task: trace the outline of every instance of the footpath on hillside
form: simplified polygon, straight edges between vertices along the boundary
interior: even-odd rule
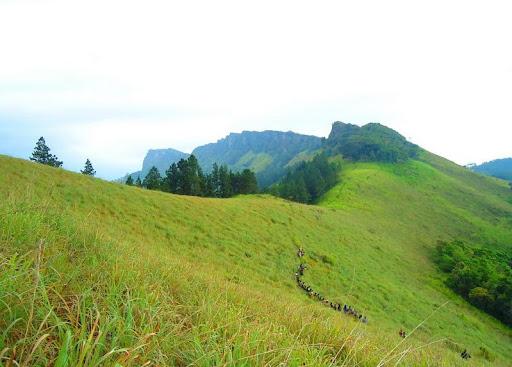
[[[322,303],[324,305],[329,307],[338,312],[342,312],[346,315],[354,317],[357,320],[365,324],[368,324],[368,318],[351,306],[345,304],[342,306],[338,303],[332,302],[327,299],[321,294],[317,292],[310,286],[302,280],[304,273],[307,268],[306,263],[302,260],[306,254],[303,249],[299,248],[297,255],[299,257],[300,261],[295,277],[297,284],[301,289],[307,293],[310,298],[315,299]],[[464,349],[460,355],[462,359],[467,360],[472,358],[467,349]],[[404,339],[407,337],[406,332],[400,329],[399,336]]]
[[[324,305],[329,307],[336,311],[341,312],[343,311],[345,315],[351,316],[363,323],[366,324],[368,323],[368,318],[358,311],[351,306],[346,305],[345,303],[342,307],[339,303],[332,302],[327,299],[319,293],[313,290],[313,288],[304,282],[302,278],[307,267],[305,263],[302,260],[305,254],[304,250],[301,248],[297,251],[297,255],[301,261],[295,274],[295,276],[298,286],[302,289],[308,294],[310,298],[316,299]]]

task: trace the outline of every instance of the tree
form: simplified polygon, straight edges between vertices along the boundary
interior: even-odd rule
[[[300,163],[293,167],[282,180],[271,189],[270,192],[286,199],[304,203],[313,203],[318,201],[322,195],[335,185],[338,179],[337,173],[339,168],[336,164],[329,162],[326,154],[319,154],[310,161]]]
[[[135,184],[137,187],[141,187],[143,186],[140,176],[140,174],[137,178],[136,182],[135,183]]]
[[[211,174],[209,175],[210,179],[210,184],[212,192],[212,196],[215,197],[220,197],[221,195],[220,183],[219,176],[219,167],[217,163],[214,163],[213,165]]]
[[[510,265],[512,261],[512,252],[507,249],[494,249],[490,246],[478,246],[456,240],[448,243],[439,241],[433,259],[440,269],[448,274],[446,284],[475,306],[494,316],[508,325],[512,327],[512,269]]]
[[[219,168],[219,197],[226,198],[231,197],[233,194],[231,180],[231,173],[228,169],[227,166],[224,165]]]
[[[91,176],[95,176],[96,172],[93,167],[89,159],[87,159],[85,163],[84,169],[80,171],[82,174]]]
[[[258,188],[256,176],[255,176],[254,172],[249,169],[246,169],[241,172],[237,173],[231,173],[231,184],[234,195],[243,194],[253,194],[258,192]]]
[[[184,178],[186,183],[188,193],[186,195],[201,196],[202,194],[202,187],[204,187],[201,181],[204,177],[196,157],[192,154],[187,161],[187,169],[184,174]]]
[[[43,164],[55,167],[62,167],[63,162],[58,160],[57,156],[50,154],[50,148],[47,146],[44,138],[40,137],[36,144],[30,160]]]
[[[181,159],[177,164],[173,163],[166,172],[166,175],[163,181],[163,190],[169,192],[183,195],[202,196],[208,196],[207,192],[211,191],[208,187],[207,178],[204,174],[195,156],[191,155],[188,159]]]
[[[142,183],[142,186],[150,190],[157,190],[161,188],[161,178],[160,174],[158,170],[154,165],[149,171]]]
[[[173,193],[177,193],[178,187],[178,167],[176,163],[172,163],[168,170],[166,171],[166,175],[164,179],[164,183],[163,187],[164,191],[170,192]]]
[[[129,186],[133,186],[134,185],[134,181],[131,175],[128,175],[127,179],[126,180],[125,184]]]

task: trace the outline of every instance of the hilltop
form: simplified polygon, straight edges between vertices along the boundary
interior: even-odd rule
[[[512,193],[504,182],[475,174],[422,150],[416,158],[402,163],[344,162],[339,184],[329,191],[317,206],[304,206],[265,196],[248,196],[230,199],[213,199],[179,196],[110,183],[4,156],[0,157],[0,240],[2,303],[9,306],[0,309],[0,329],[7,331],[0,340],[2,358],[11,358],[15,347],[18,360],[42,365],[67,358],[70,365],[141,365],[148,361],[158,364],[183,365],[276,365],[282,362],[323,366],[338,365],[393,365],[400,360],[403,365],[455,366],[464,364],[458,353],[465,347],[473,353],[473,363],[505,366],[512,357],[511,329],[466,303],[443,284],[443,276],[429,260],[433,249],[439,239],[461,238],[507,249],[512,243]],[[304,280],[334,301],[351,304],[368,316],[369,322],[366,326],[309,299],[296,287],[293,276],[298,263],[295,253],[299,245],[304,247],[309,268]],[[399,327],[411,334],[405,341],[397,336]]]

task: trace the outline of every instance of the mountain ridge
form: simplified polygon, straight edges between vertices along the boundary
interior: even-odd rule
[[[290,131],[285,132],[273,130],[256,131],[245,130],[239,133],[231,133],[215,142],[202,145],[194,149],[191,154],[195,155],[204,171],[209,173],[214,163],[225,165],[236,172],[248,168],[254,171],[261,186],[265,187],[275,182],[284,175],[287,167],[293,161],[301,161],[302,157],[320,148],[322,139],[316,136],[301,134]],[[168,147],[168,149],[150,149],[144,158],[143,169],[130,174],[134,180],[140,175],[142,180],[153,164],[157,167],[161,175],[164,175],[169,166],[181,159],[186,159],[190,154],[180,152]],[[180,154],[165,156],[166,151],[172,151]],[[124,182],[128,175],[117,181]],[[160,154],[164,156],[160,159],[155,157]]]
[[[215,142],[196,147],[192,152],[205,172],[210,172],[213,163],[227,166],[234,171],[240,171],[244,169],[250,169],[255,172],[261,188],[265,188],[277,182],[284,177],[288,170],[301,161],[312,159],[314,155],[323,150],[327,150],[332,155],[341,154],[344,158],[359,161],[389,161],[396,162],[415,157],[418,151],[418,147],[408,141],[401,135],[394,130],[378,123],[371,123],[360,126],[337,121],[332,124],[332,128],[329,137],[325,138],[288,131],[267,130],[261,131],[245,130],[239,133],[231,133]],[[159,170],[163,176],[167,168],[181,158],[186,158],[186,154],[175,155],[158,160],[148,158],[152,152],[156,156],[157,150],[150,150],[144,159],[143,170],[132,174],[132,178],[136,179],[135,175],[144,175],[150,168],[150,160]]]
[[[492,160],[478,165],[471,166],[470,168],[472,171],[491,176],[502,179],[507,180],[512,182],[512,157],[508,158],[504,158]]]

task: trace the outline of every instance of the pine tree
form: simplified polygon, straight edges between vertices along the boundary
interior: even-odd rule
[[[159,190],[161,187],[161,178],[160,174],[158,170],[154,165],[149,171],[142,183],[143,187],[144,187],[150,190]]]
[[[220,193],[219,197],[225,198],[229,198],[233,195],[231,179],[231,172],[228,170],[227,166],[224,165],[219,168],[219,185]]]
[[[182,195],[190,195],[191,191],[191,183],[189,179],[190,178],[188,173],[189,171],[188,160],[182,159],[177,163],[177,186],[176,193]]]
[[[80,171],[82,174],[91,176],[95,176],[96,172],[93,167],[89,159],[87,159],[85,163],[84,169]]]
[[[203,194],[202,189],[205,185],[201,182],[203,175],[202,170],[200,167],[196,157],[192,154],[188,159],[188,165],[187,178],[190,185],[190,190],[189,195],[197,196],[201,196]]]
[[[253,171],[246,169],[237,175],[238,177],[238,183],[237,194],[253,194],[258,192],[258,186],[256,177]]]
[[[140,176],[140,174],[137,178],[136,182],[135,183],[136,186],[138,187],[142,187],[142,182]]]
[[[125,184],[129,186],[133,186],[134,185],[134,181],[131,175],[128,175],[127,179],[126,180]]]
[[[172,193],[177,193],[178,185],[178,167],[176,163],[172,163],[168,170],[166,171],[166,175],[164,179],[164,191],[166,191]]]
[[[221,197],[221,193],[219,177],[219,167],[217,163],[214,163],[213,166],[212,171],[210,175],[210,184],[212,192],[212,196],[215,197]]]
[[[62,167],[63,162],[58,160],[58,158],[54,155],[49,153],[50,149],[46,144],[44,137],[40,137],[35,147],[30,160],[43,164],[55,167]]]

